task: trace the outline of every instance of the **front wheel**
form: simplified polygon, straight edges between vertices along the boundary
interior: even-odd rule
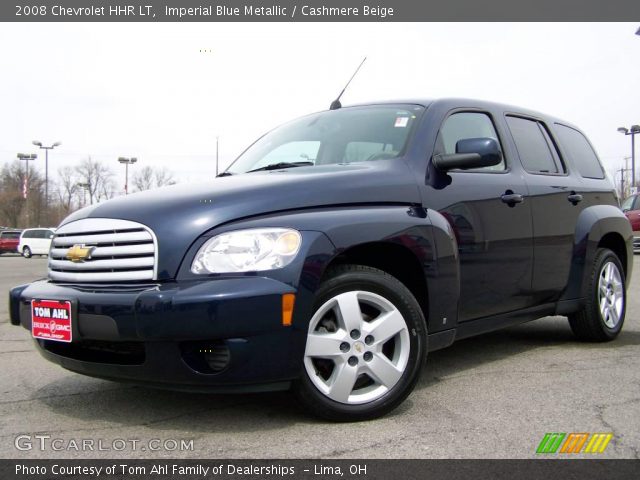
[[[578,338],[585,341],[598,342],[610,341],[616,338],[620,332],[624,322],[626,310],[626,282],[623,269],[620,260],[614,252],[608,249],[600,248],[596,252],[591,274],[585,306],[580,311],[569,316],[569,322],[572,330]]]
[[[397,279],[380,270],[358,265],[344,265],[332,270],[319,289],[314,310],[308,329],[302,378],[294,383],[294,391],[304,406],[314,414],[334,421],[355,421],[375,418],[384,415],[399,405],[410,393],[415,385],[426,356],[426,326],[422,310],[411,292]]]
[[[25,246],[22,251],[22,254],[24,258],[30,258],[32,257],[32,253],[29,247],[27,246]]]

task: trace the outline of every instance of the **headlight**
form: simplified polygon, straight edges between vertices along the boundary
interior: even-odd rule
[[[301,235],[297,230],[280,228],[266,228],[241,230],[220,234],[208,240],[199,250],[192,263],[191,272],[197,274],[261,271],[281,268],[292,262],[299,250],[301,243]]]

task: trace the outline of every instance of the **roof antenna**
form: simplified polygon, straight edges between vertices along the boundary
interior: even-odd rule
[[[340,102],[340,99],[343,94],[364,63],[368,57],[364,57],[362,61],[355,71],[354,73],[347,83],[338,96],[331,104],[329,108],[331,110],[333,110],[340,109],[342,106]]]

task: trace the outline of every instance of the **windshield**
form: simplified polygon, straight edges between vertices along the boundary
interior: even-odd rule
[[[631,196],[624,200],[624,201],[621,206],[622,211],[627,210],[631,210],[632,208],[633,202],[636,197],[635,196]]]
[[[273,165],[277,168],[371,161],[397,158],[403,155],[409,135],[425,108],[415,105],[377,105],[379,106],[352,107],[318,113],[303,117],[276,128],[261,138],[245,151],[229,168],[226,172],[234,174],[269,168]]]

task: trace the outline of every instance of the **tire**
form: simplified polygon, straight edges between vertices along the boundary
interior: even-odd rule
[[[614,340],[621,331],[624,322],[626,311],[626,281],[622,264],[614,252],[608,249],[600,248],[596,252],[589,281],[586,302],[582,310],[569,316],[569,322],[572,330],[578,339],[591,342],[602,342]]]
[[[32,253],[29,247],[28,246],[24,246],[26,247],[23,247],[22,254],[24,258],[30,258],[32,257]]]
[[[397,407],[413,390],[426,359],[427,345],[426,323],[421,308],[413,295],[400,281],[383,271],[361,265],[342,265],[331,270],[319,288],[308,330],[302,375],[292,386],[294,393],[305,408],[314,415],[333,421],[359,421],[380,417]]]

